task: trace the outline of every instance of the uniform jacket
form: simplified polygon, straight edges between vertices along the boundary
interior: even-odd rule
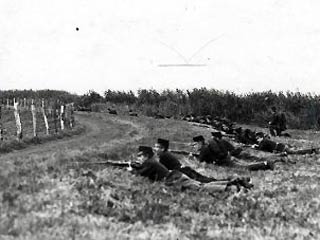
[[[169,174],[169,170],[162,164],[157,161],[154,157],[151,158],[143,162],[140,167],[136,169],[136,172],[140,175],[148,178],[153,181],[158,181],[163,179]]]
[[[164,165],[167,169],[172,170],[176,170],[180,169],[181,165],[180,161],[172,154],[171,153],[167,151],[164,151],[159,154],[159,162]]]
[[[283,152],[285,150],[286,146],[284,144],[280,143],[278,143],[269,139],[263,139],[260,143],[258,149],[263,151],[270,152],[276,151],[279,152]]]

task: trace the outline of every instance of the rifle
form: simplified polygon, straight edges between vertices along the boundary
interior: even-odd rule
[[[199,154],[197,153],[183,150],[173,149],[168,150],[172,153],[184,155],[189,155],[191,154],[193,156],[199,156]]]
[[[135,161],[131,162],[118,161],[110,160],[106,160],[108,161],[92,162],[83,162],[85,161],[79,162],[71,162],[73,163],[80,164],[97,165],[105,165],[117,167],[124,168],[134,168],[136,169],[140,167],[141,165],[141,163]]]

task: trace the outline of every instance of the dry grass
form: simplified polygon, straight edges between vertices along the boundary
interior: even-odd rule
[[[152,183],[145,179],[131,174],[123,169],[74,163],[80,161],[93,161],[106,159],[129,159],[140,144],[153,144],[159,136],[178,142],[189,142],[195,134],[202,133],[209,138],[210,134],[207,130],[191,126],[187,123],[173,120],[156,120],[146,117],[133,118],[121,116],[117,117],[94,113],[90,116],[85,115],[81,118],[99,124],[99,131],[81,137],[77,136],[80,141],[66,142],[63,147],[53,148],[44,144],[41,148],[48,148],[40,154],[34,153],[28,155],[18,154],[5,155],[0,158],[0,239],[319,239],[320,233],[320,207],[319,166],[320,162],[317,155],[297,156],[290,156],[297,164],[278,164],[274,171],[249,172],[205,165],[183,158],[181,160],[208,175],[223,177],[234,175],[251,175],[255,187],[251,192],[225,193],[212,195],[204,191],[196,192],[189,190],[182,192],[172,187],[168,187],[161,183]],[[306,147],[311,143],[318,145],[319,141],[313,132],[292,131],[293,136],[298,136],[298,140],[279,140]],[[259,153],[262,157],[268,155]]]

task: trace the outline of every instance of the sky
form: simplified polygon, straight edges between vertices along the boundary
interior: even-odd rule
[[[200,0],[163,0],[159,1],[145,0],[0,0],[0,89],[58,89],[80,94],[93,90],[102,93],[108,89],[129,91],[143,88],[160,90],[165,89],[188,89],[205,87],[242,93],[256,91],[296,91],[320,94],[320,0]]]

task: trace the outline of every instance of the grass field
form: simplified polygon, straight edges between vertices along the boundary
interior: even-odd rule
[[[250,191],[230,192],[211,194],[205,191],[184,191],[166,186],[162,182],[153,183],[141,177],[135,176],[123,169],[78,163],[80,161],[92,162],[107,159],[129,159],[134,157],[139,144],[153,145],[158,137],[166,138],[174,142],[190,142],[193,136],[199,134],[209,137],[211,133],[205,129],[190,125],[190,123],[167,119],[157,120],[146,117],[132,118],[128,116],[116,116],[100,113],[84,114],[77,114],[76,118],[86,129],[82,135],[34,146],[14,152],[0,155],[0,239],[320,239],[320,192],[319,179],[320,161],[318,155],[294,156],[288,157],[297,164],[278,163],[273,171],[250,172],[200,164],[180,156],[182,162],[193,167],[202,173],[219,178],[237,175],[253,177],[254,188]],[[292,130],[293,139],[276,139],[300,147],[320,146],[320,141],[317,132]],[[250,153],[265,157],[269,155],[249,149]],[[173,148],[180,148],[184,145],[176,144]]]

